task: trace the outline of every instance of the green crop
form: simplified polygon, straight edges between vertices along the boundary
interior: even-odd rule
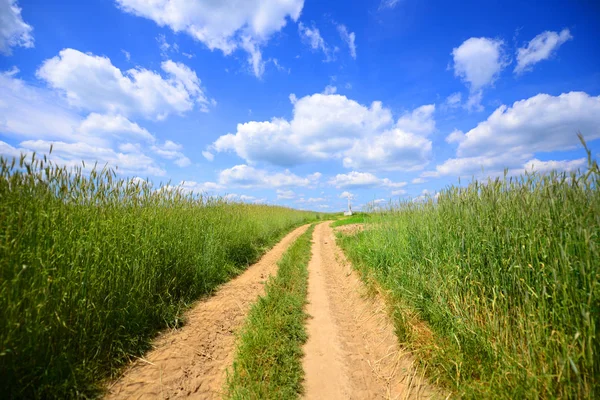
[[[600,170],[588,153],[589,167],[583,172],[541,174],[531,173],[515,178],[495,178],[482,183],[476,181],[465,187],[449,187],[427,202],[395,204],[383,213],[371,215],[369,228],[354,236],[340,237],[341,244],[364,276],[377,281],[391,293],[399,338],[426,367],[434,381],[444,384],[462,398],[599,398],[600,390]]]
[[[114,377],[122,365],[149,348],[149,341],[161,328],[180,326],[183,310],[202,295],[206,295],[254,261],[291,228],[315,219],[316,214],[279,207],[233,203],[221,199],[189,194],[166,186],[156,190],[146,181],[118,179],[113,170],[61,167],[33,155],[32,159],[0,160],[0,384],[5,398],[57,398],[94,396],[105,380]]]

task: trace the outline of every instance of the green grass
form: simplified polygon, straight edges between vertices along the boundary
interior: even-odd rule
[[[339,219],[332,223],[331,227],[336,227],[340,226],[353,224],[360,223],[366,223],[370,221],[370,215],[365,213],[356,213],[354,215],[340,219]]]
[[[228,397],[236,399],[297,399],[302,392],[302,381],[304,373],[302,367],[302,346],[307,338],[304,326],[307,316],[304,310],[306,301],[308,278],[307,266],[311,255],[311,240],[314,227],[311,227],[308,231],[298,238],[283,256],[279,263],[279,270],[277,276],[269,280],[266,286],[266,295],[260,298],[250,311],[248,319],[241,333],[232,371],[228,378]]]
[[[580,173],[531,174],[517,178],[492,179],[484,183],[475,182],[466,187],[450,187],[442,191],[438,199],[422,203],[402,203],[379,215],[371,215],[372,228],[353,236],[339,236],[341,245],[364,277],[375,280],[390,292],[399,340],[410,348],[429,372],[431,379],[449,388],[459,397],[480,399],[593,398],[600,398],[600,180],[598,165],[590,159],[589,169]]]
[[[124,363],[148,349],[150,339],[162,328],[180,326],[182,312],[191,302],[209,293],[253,262],[290,229],[315,219],[318,214],[277,207],[229,203],[224,200],[188,195],[177,190],[154,190],[148,183],[117,179],[114,172],[106,169],[85,174],[80,170],[67,170],[38,159],[13,161],[1,158],[0,165],[0,385],[4,398],[66,398],[95,396],[102,387],[102,381],[113,377]]]

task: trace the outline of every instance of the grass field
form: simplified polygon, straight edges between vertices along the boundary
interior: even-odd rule
[[[278,275],[269,280],[266,287],[266,295],[260,298],[251,310],[240,336],[238,349],[228,381],[228,397],[235,399],[289,399],[298,398],[302,391],[302,381],[304,374],[302,368],[302,346],[307,339],[304,325],[307,315],[304,310],[307,295],[308,275],[307,267],[311,254],[311,240],[314,229],[314,225],[297,239],[280,260]]]
[[[60,168],[41,159],[12,161],[0,158],[0,385],[6,398],[62,398],[94,395],[102,380],[113,376],[121,365],[148,348],[150,340],[159,329],[181,325],[182,310],[254,261],[292,227],[317,219],[317,214],[278,207],[229,203],[222,200],[189,195],[177,190],[156,190],[142,181],[117,179],[113,171],[96,169],[89,174]]]
[[[440,193],[437,201],[398,204],[381,214],[371,216],[372,227],[354,236],[340,238],[343,248],[367,279],[373,279],[389,291],[400,341],[409,346],[433,378],[463,398],[598,398],[600,383],[600,206],[600,173],[597,164],[590,159],[589,170],[581,173],[540,175],[532,174],[516,178],[493,179],[483,183],[475,182],[466,187],[450,187]]]

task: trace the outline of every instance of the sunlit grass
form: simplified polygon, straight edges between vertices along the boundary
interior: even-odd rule
[[[304,326],[307,315],[304,310],[307,295],[308,277],[307,267],[311,256],[311,246],[314,226],[301,235],[286,252],[278,263],[279,269],[277,275],[267,282],[265,296],[260,298],[250,311],[247,321],[241,332],[234,362],[228,380],[228,397],[234,399],[291,399],[298,398],[302,391],[302,382],[304,374],[302,367],[303,345],[308,337]]]
[[[302,212],[280,207],[228,203],[222,200],[186,194],[178,190],[156,190],[143,181],[117,179],[114,171],[96,169],[88,173],[56,166],[43,159],[2,160],[0,164],[0,382],[3,398],[60,398],[93,395],[102,379],[110,378],[122,364],[149,348],[149,339],[161,328],[180,325],[182,312],[191,302],[206,294],[254,261],[292,227],[315,219],[316,213]]]
[[[371,217],[372,227],[354,236],[340,236],[341,244],[364,276],[374,278],[391,293],[399,339],[415,352],[416,358],[426,365],[432,379],[445,385],[463,398],[598,398],[600,383],[600,210],[599,170],[597,163],[590,159],[587,171],[570,173],[530,174],[516,178],[492,179],[484,183],[475,182],[466,187],[450,187],[442,191],[436,201],[397,204],[385,212]]]

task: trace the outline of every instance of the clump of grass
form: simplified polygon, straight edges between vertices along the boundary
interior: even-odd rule
[[[314,220],[315,214],[278,207],[229,203],[221,199],[190,195],[178,190],[155,190],[146,182],[118,179],[114,171],[105,169],[84,173],[82,168],[68,169],[34,157],[0,161],[0,385],[6,398],[60,398],[93,396],[98,392],[99,382],[116,374],[119,366],[148,349],[150,340],[160,328],[179,326],[182,312],[191,302],[208,293],[254,261],[292,227]]]
[[[600,385],[600,174],[597,163],[590,158],[588,169],[583,172],[539,174],[527,174],[517,178],[491,179],[484,183],[474,182],[467,187],[450,187],[440,193],[438,199],[419,204],[402,202],[379,216],[372,216],[373,227],[354,236],[339,237],[345,251],[363,273],[374,278],[392,293],[398,335],[401,341],[415,351],[417,358],[424,362],[433,379],[445,385],[463,398],[598,398]]]
[[[284,399],[297,398],[302,392],[303,371],[301,358],[303,354],[302,347],[307,338],[304,325],[307,315],[304,310],[306,301],[308,278],[307,266],[311,255],[311,239],[315,227],[311,227],[293,243],[280,260],[278,274],[269,280],[266,286],[266,295],[260,298],[250,311],[248,319],[241,333],[237,350],[231,373],[228,379],[228,397],[238,399]]]
[[[356,213],[351,216],[342,218],[337,220],[331,224],[332,227],[336,227],[346,225],[361,223],[366,223],[370,221],[370,215],[366,213]]]

